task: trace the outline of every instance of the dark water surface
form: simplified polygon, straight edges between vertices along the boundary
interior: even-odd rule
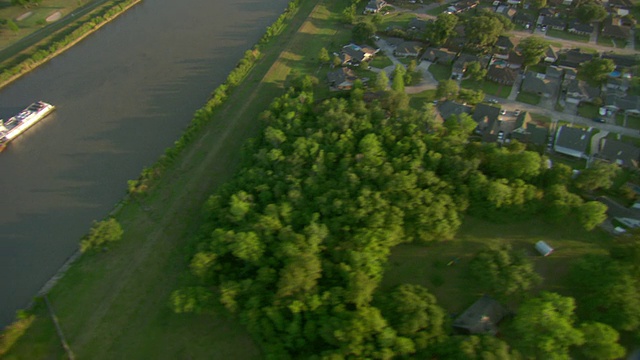
[[[151,164],[177,139],[197,108],[203,105],[213,89],[223,81],[245,51],[251,47],[284,9],[289,0],[145,0],[62,55],[0,91],[0,117],[6,119],[37,99],[57,105],[57,110],[11,143],[0,158],[0,327],[12,321],[16,310],[25,306],[44,284],[76,249],[80,237],[85,234],[93,220],[104,218],[125,193],[127,180],[137,178],[142,168]]]

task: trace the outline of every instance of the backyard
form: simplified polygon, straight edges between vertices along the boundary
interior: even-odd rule
[[[475,90],[481,90],[487,95],[503,98],[507,98],[511,92],[512,86],[504,85],[493,82],[487,80],[477,81],[468,79],[461,81],[461,87],[463,88]]]

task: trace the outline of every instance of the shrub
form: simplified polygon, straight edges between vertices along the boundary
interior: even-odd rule
[[[82,253],[108,243],[117,241],[121,239],[123,234],[123,229],[115,218],[110,218],[99,222],[94,222],[94,224],[90,230],[89,234],[80,241],[80,249]]]

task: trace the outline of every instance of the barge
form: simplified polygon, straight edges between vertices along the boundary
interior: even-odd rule
[[[0,151],[4,150],[9,142],[18,136],[44,118],[56,108],[52,105],[42,101],[36,101],[16,115],[5,121],[0,120]]]

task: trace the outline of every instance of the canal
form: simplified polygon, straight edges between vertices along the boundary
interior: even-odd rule
[[[145,0],[66,52],[0,91],[0,118],[8,118],[36,100],[44,100],[57,106],[57,110],[11,143],[0,157],[0,326],[4,326],[14,319],[15,311],[26,306],[44,284],[77,248],[80,237],[86,233],[93,220],[102,219],[125,194],[128,180],[137,178],[142,168],[151,164],[177,139],[190,120],[194,111],[204,104],[213,89],[221,83],[245,51],[255,43],[286,6],[289,0],[187,0]]]

